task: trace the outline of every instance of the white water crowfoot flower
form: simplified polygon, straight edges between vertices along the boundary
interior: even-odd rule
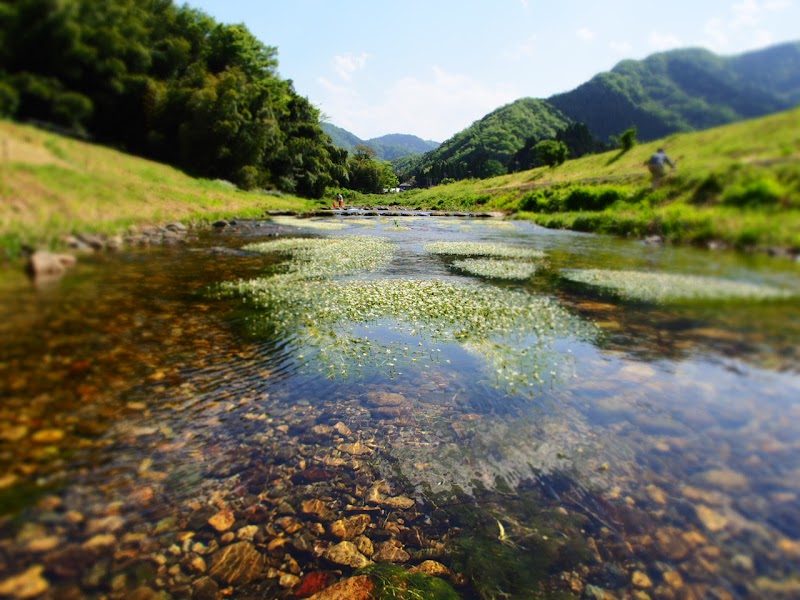
[[[463,259],[452,262],[453,267],[467,272],[473,275],[495,279],[520,280],[528,279],[536,273],[537,267],[535,263],[518,262],[509,260],[475,259]]]
[[[624,298],[652,302],[659,302],[689,300],[731,300],[735,299],[758,300],[786,299],[795,295],[790,291],[769,286],[703,276],[632,271],[620,271],[596,269],[565,269],[561,271],[563,277],[571,281],[598,287],[612,291]]]
[[[506,244],[487,242],[453,242],[441,241],[424,244],[425,251],[433,254],[471,256],[487,256],[501,258],[514,258],[527,259],[544,258],[545,252],[539,250]]]
[[[273,217],[272,222],[278,225],[327,231],[343,230],[346,226],[344,223],[327,220],[319,220],[306,218],[290,217]]]
[[[435,280],[397,279],[346,281],[340,280],[308,280],[291,273],[252,281],[224,284],[223,291],[243,296],[260,309],[264,324],[280,335],[293,337],[305,346],[320,349],[347,362],[353,371],[356,367],[387,369],[390,376],[399,369],[430,360],[438,362],[444,344],[458,344],[482,358],[488,372],[501,368],[502,376],[495,379],[499,388],[531,394],[543,382],[538,373],[560,373],[572,356],[555,348],[554,339],[590,339],[597,335],[597,328],[574,316],[555,301],[523,292],[472,283],[458,283]],[[379,324],[394,336],[383,334],[375,339],[352,336],[353,327]],[[409,341],[420,340],[417,353],[408,352]],[[346,368],[330,369],[330,376],[346,373]],[[426,351],[428,343],[437,344]]]
[[[288,272],[304,279],[341,275],[346,275],[374,271],[390,262],[394,254],[395,245],[390,241],[372,236],[345,236],[336,238],[293,238],[281,239],[247,245],[244,250],[265,253],[287,253],[294,259],[288,265]]]

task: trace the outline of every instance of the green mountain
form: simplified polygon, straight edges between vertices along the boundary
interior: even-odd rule
[[[350,132],[344,129],[327,122],[321,122],[321,125],[323,132],[330,136],[335,146],[345,149],[349,152],[353,150],[356,145],[364,144],[365,142]]]
[[[655,54],[640,61],[623,60],[609,72],[600,73],[574,90],[548,98],[548,102],[576,121],[586,123],[594,135],[604,140],[636,125],[639,138],[645,140],[655,139],[679,131],[697,130],[789,109],[800,102],[800,42],[784,44],[731,57],[719,56],[707,50],[695,48],[677,50]]]
[[[379,155],[383,160],[392,161],[400,157],[416,154],[423,154],[429,151],[434,150],[440,146],[439,142],[424,140],[416,136],[407,134],[389,134],[368,140],[364,143],[377,151]]]
[[[412,173],[420,184],[427,185],[436,183],[445,178],[461,179],[472,177],[485,178],[505,173],[510,160],[525,144],[531,138],[543,139],[554,138],[559,130],[566,128],[572,121],[547,101],[529,98],[524,98],[497,109],[443,143],[439,148],[424,155],[414,164],[409,173],[401,173],[402,180]]]
[[[435,149],[439,147],[439,142],[424,140],[416,136],[407,134],[390,134],[366,140],[362,140],[348,131],[330,123],[321,123],[323,131],[330,136],[335,146],[351,151],[358,145],[364,145],[372,148],[377,154],[377,158],[384,161],[391,161],[403,157],[416,154],[422,154]]]
[[[659,53],[641,60],[624,60],[608,72],[601,73],[572,91],[541,99],[524,98],[497,109],[446,141],[436,150],[421,156],[393,162],[402,180],[414,176],[421,185],[435,184],[446,178],[490,177],[514,169],[514,163],[528,159],[535,141],[557,137],[570,144],[570,138],[580,147],[597,149],[612,136],[617,136],[634,125],[641,141],[653,140],[676,132],[698,130],[786,110],[800,103],[800,41],[728,57],[719,56],[707,50],[691,48]],[[588,125],[588,132],[577,124]]]

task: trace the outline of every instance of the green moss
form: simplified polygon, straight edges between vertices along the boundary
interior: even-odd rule
[[[477,593],[483,600],[493,600],[503,598],[532,598],[541,597],[549,566],[556,558],[553,552],[546,547],[522,548],[504,544],[495,539],[479,536],[471,536],[457,539],[456,550],[451,565],[454,571],[466,576]]]
[[[387,563],[378,563],[360,569],[357,573],[363,575],[368,575],[375,584],[375,600],[460,600],[461,597],[449,583],[442,579],[421,573],[414,573],[399,566]]]

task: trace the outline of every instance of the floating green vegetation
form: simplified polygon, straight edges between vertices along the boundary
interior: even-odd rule
[[[460,600],[461,596],[453,589],[451,585],[442,579],[418,572],[413,572],[396,565],[385,563],[380,563],[363,567],[357,574],[368,575],[375,584],[375,597],[379,600]]]
[[[480,222],[483,227],[494,229],[503,230],[511,230],[519,228],[517,224],[512,221],[501,220],[495,219],[487,219]]]
[[[244,249],[255,252],[268,253],[288,253],[294,260],[288,263],[288,272],[302,279],[323,277],[373,271],[390,262],[394,253],[395,246],[389,241],[372,236],[347,236],[338,238],[286,238],[247,245]]]
[[[532,277],[535,273],[537,268],[536,264],[520,262],[509,260],[475,259],[463,259],[452,262],[452,266],[456,268],[478,276],[495,279],[522,280]]]
[[[280,335],[301,337],[309,364],[315,364],[330,377],[347,376],[350,372],[379,367],[391,376],[412,365],[422,368],[431,362],[450,361],[438,348],[428,347],[425,343],[458,344],[483,358],[492,382],[509,393],[526,392],[532,394],[538,386],[563,374],[571,364],[571,354],[556,348],[556,340],[564,338],[586,339],[595,336],[598,329],[571,314],[555,301],[523,292],[469,282],[448,282],[426,279],[393,279],[348,281],[312,280],[301,277],[293,274],[222,284],[222,292],[244,296],[262,311],[261,324]],[[386,332],[394,332],[394,340],[389,341],[386,333],[374,337],[354,335],[354,326],[379,326]]]
[[[374,227],[376,224],[376,220],[367,218],[346,217],[343,222],[346,225],[350,225],[369,226]]]
[[[557,339],[592,339],[599,330],[570,313],[555,300],[475,282],[451,282],[427,279],[341,279],[345,276],[373,272],[391,262],[396,245],[385,239],[372,236],[347,236],[331,238],[295,238],[274,240],[245,246],[247,250],[268,253],[285,253],[288,257],[280,272],[264,278],[220,284],[220,294],[242,296],[260,311],[252,326],[296,341],[298,359],[332,378],[378,369],[393,377],[406,368],[430,368],[431,363],[450,362],[447,345],[457,345],[484,360],[488,380],[509,393],[525,392],[532,394],[537,387],[565,373],[573,361],[570,352],[557,348]],[[504,252],[502,245],[477,244],[482,251]]]
[[[793,296],[792,292],[769,286],[702,276],[594,269],[564,269],[561,274],[568,280],[610,290],[625,298],[653,302],[661,302],[673,300],[720,300],[733,299],[766,300],[787,298]]]
[[[443,255],[478,256],[489,256],[501,258],[513,258],[528,259],[544,257],[544,253],[539,250],[499,243],[487,242],[453,242],[441,241],[424,244],[424,248],[426,252]]]
[[[322,220],[284,216],[282,217],[273,217],[272,220],[277,225],[320,230],[340,230],[346,227],[344,223],[327,220]]]

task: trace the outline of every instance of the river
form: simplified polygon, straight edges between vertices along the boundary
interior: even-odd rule
[[[524,222],[433,216],[374,217],[352,212],[347,216],[240,223],[194,233],[188,243],[83,256],[62,280],[34,286],[21,273],[4,271],[0,296],[0,596],[39,598],[303,598],[369,564],[393,564],[441,575],[462,598],[800,598],[800,263],[763,255],[703,250],[544,229]],[[377,581],[403,581],[409,571],[387,571]]]

